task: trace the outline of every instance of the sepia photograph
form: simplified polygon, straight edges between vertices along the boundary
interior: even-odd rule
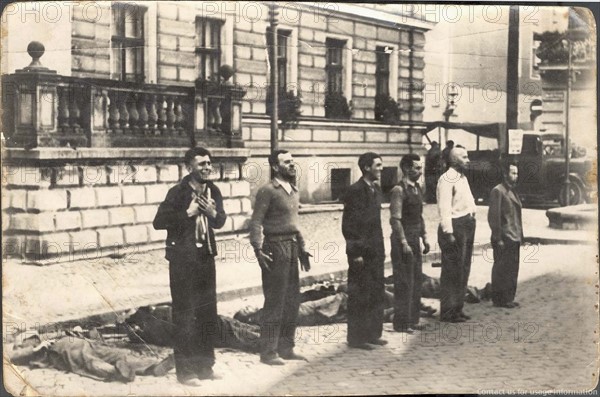
[[[0,36],[3,396],[282,396],[442,394],[511,395],[597,395],[600,361],[598,206],[597,37],[598,3],[458,3],[210,1],[14,1],[1,4]]]

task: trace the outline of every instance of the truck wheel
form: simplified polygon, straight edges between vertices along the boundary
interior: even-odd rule
[[[579,183],[575,180],[571,180],[569,184],[569,205],[573,205],[582,204],[584,200],[584,193],[583,189]],[[567,189],[566,184],[563,184],[559,193],[558,199],[560,206],[566,206]]]

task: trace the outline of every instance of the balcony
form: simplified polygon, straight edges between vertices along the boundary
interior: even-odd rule
[[[105,79],[71,77],[59,75],[41,65],[40,60],[44,52],[44,46],[38,42],[31,42],[27,49],[33,61],[29,66],[10,75],[2,76],[3,131],[8,146],[21,148],[50,147],[185,147],[200,145],[215,147],[243,147],[241,135],[241,101],[246,92],[227,81],[234,74],[230,67],[223,65],[222,80],[196,83],[195,87],[134,83]]]

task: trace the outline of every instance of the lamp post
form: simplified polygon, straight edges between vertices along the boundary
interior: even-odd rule
[[[449,121],[451,116],[456,108],[455,99],[458,94],[454,85],[455,84],[450,84],[448,87],[447,97],[447,101],[445,109],[443,113],[444,120],[447,124]],[[448,129],[446,125],[445,130],[444,142],[448,141]],[[441,136],[440,139],[441,142]]]
[[[279,12],[277,2],[271,2],[269,6],[270,26],[271,31],[270,32],[272,38],[270,52],[271,56],[270,63],[271,68],[270,72],[271,81],[270,85],[272,102],[271,121],[271,125],[270,144],[272,152],[278,149],[278,74],[277,55],[278,39],[277,34],[278,16]]]

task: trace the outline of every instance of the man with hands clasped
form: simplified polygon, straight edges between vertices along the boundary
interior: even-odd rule
[[[154,228],[158,230],[167,230],[166,249],[166,258],[169,262],[169,271],[173,313],[173,319],[176,329],[174,352],[177,377],[180,383],[190,386],[200,386],[202,379],[215,379],[212,368],[215,360],[213,336],[217,321],[216,278],[214,257],[217,253],[215,238],[213,229],[220,229],[224,224],[226,219],[221,192],[217,186],[209,180],[212,172],[212,161],[210,152],[203,147],[194,147],[186,152],[184,160],[189,174],[169,190],[165,199],[160,205],[153,223]]]
[[[427,254],[430,250],[423,218],[423,194],[421,188],[417,182],[422,174],[422,164],[420,158],[416,153],[406,154],[401,160],[400,167],[404,176],[399,184],[391,190],[390,211],[390,222],[392,227],[391,244],[391,256],[393,268],[394,290],[394,315],[393,322],[394,330],[399,332],[412,333],[423,328],[419,325],[422,281],[422,258],[420,242],[422,238],[424,249],[422,254]]]
[[[272,180],[258,190],[250,223],[250,242],[254,248],[256,257],[261,268],[263,289],[265,299],[262,313],[260,344],[260,361],[269,365],[283,365],[285,360],[306,360],[294,351],[296,323],[300,302],[298,260],[305,271],[310,269],[309,254],[306,250],[304,240],[298,226],[299,193],[296,185],[296,167],[292,154],[284,150],[276,150],[268,158],[272,174]]]

